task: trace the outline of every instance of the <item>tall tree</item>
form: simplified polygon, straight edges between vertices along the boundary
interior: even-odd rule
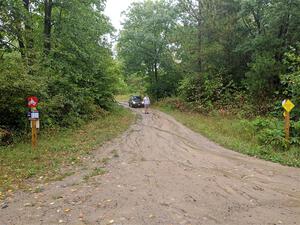
[[[52,19],[51,21],[52,15],[52,10],[53,4],[52,0],[44,0],[44,50],[45,54],[49,54],[49,53],[51,49],[51,35]]]
[[[170,57],[171,57],[171,48],[170,35],[175,24],[176,20],[176,15],[172,3],[165,1],[156,1],[154,2],[149,0],[141,3],[133,3],[126,14],[127,18],[124,24],[124,28],[121,33],[118,46],[120,55],[124,61],[128,69],[128,72],[134,73],[138,72],[146,74],[150,77],[151,88],[157,98],[162,94],[163,90],[159,90],[159,86],[161,86],[160,76],[166,72],[163,61]]]
[[[183,21],[187,24],[191,26],[195,26],[196,32],[196,34],[197,46],[195,46],[197,50],[197,63],[198,67],[197,71],[200,72],[202,71],[202,64],[203,62],[202,55],[203,29],[204,15],[203,17],[204,11],[205,0],[180,0],[179,3],[179,7],[181,8],[182,16]]]

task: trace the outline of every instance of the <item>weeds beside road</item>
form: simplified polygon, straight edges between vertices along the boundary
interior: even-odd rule
[[[200,133],[219,144],[225,147],[241,153],[289,166],[300,167],[300,147],[292,147],[288,150],[277,150],[270,145],[262,145],[260,142],[260,138],[258,132],[253,127],[250,120],[224,116],[218,115],[203,115],[201,114],[178,110],[172,103],[163,101],[156,104],[156,107],[160,110],[172,116],[177,120],[194,131]]]
[[[61,171],[61,167],[76,164],[80,162],[81,158],[88,154],[94,149],[99,147],[100,145],[125,131],[134,120],[134,115],[122,107],[118,107],[108,114],[100,116],[95,120],[91,121],[79,128],[73,129],[48,131],[39,137],[38,149],[32,150],[29,139],[24,143],[19,143],[12,146],[0,148],[0,198],[4,196],[5,192],[20,188],[26,187],[26,180],[29,178],[39,177],[44,181],[61,179],[70,172],[65,171]]]

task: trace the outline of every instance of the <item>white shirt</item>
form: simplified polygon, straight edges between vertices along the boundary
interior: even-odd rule
[[[150,105],[150,101],[149,97],[145,96],[143,100],[145,105]]]

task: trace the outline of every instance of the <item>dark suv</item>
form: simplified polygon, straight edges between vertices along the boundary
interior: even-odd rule
[[[139,107],[143,107],[144,106],[143,101],[141,97],[142,96],[131,96],[128,102],[129,106],[135,108]]]

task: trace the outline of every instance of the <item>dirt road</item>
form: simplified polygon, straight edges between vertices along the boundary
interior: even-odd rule
[[[139,120],[125,134],[102,147],[84,160],[83,165],[77,168],[74,174],[61,181],[43,185],[36,193],[18,193],[12,198],[7,200],[7,205],[0,207],[0,225],[24,224],[28,225],[43,224],[97,224],[104,225],[108,224],[123,225],[199,225],[224,224],[231,225],[256,224],[254,225],[300,224],[300,169],[290,168],[248,157],[225,149],[186,128],[167,115],[154,111],[146,115],[141,113],[141,109],[133,110],[139,114]],[[104,166],[107,172],[103,175],[99,175],[97,168]]]

